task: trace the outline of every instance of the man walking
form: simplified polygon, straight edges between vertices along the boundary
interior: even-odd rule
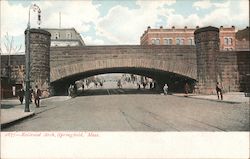
[[[39,89],[37,85],[36,84],[34,93],[35,103],[36,107],[40,107],[40,102],[41,90]]]
[[[165,95],[167,95],[168,91],[168,85],[166,83],[163,88],[164,94]]]
[[[220,99],[219,97],[221,97],[221,101],[222,99],[223,101],[222,87],[219,82],[217,82],[216,89],[218,100]]]
[[[23,103],[24,95],[24,91],[22,87],[18,93],[19,100],[21,103],[22,105]]]

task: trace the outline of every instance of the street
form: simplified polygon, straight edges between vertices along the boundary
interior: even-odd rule
[[[235,104],[180,97],[169,95],[162,95],[147,89],[138,90],[135,88],[115,88],[115,86],[107,86],[103,88],[91,88],[87,90],[81,95],[74,98],[62,97],[54,97],[43,100],[40,108],[31,108],[35,109],[36,115],[30,118],[2,130],[4,131],[249,131],[249,107],[247,103]]]

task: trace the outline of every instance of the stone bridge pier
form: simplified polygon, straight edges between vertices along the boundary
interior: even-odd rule
[[[219,69],[216,62],[217,58],[217,54],[219,53],[219,29],[214,27],[207,27],[198,29],[194,32],[195,38],[196,49],[197,59],[197,78],[199,91],[200,93],[209,94],[215,90],[216,83],[219,82],[221,83],[222,81],[221,77],[219,75],[220,70]]]
[[[50,50],[51,34],[48,32],[44,30],[40,29],[30,29],[30,36],[31,37],[27,38],[27,31],[25,31],[26,40],[25,43],[27,43],[27,39],[29,39],[30,45],[30,78],[31,82],[30,84],[33,89],[34,89],[36,85],[43,91],[43,96],[47,96],[49,95],[50,83]]]

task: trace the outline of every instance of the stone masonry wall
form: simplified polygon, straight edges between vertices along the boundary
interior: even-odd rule
[[[217,63],[219,70],[218,68],[220,78],[221,78],[224,91],[228,92],[235,91],[243,91],[245,90],[247,85],[249,85],[250,81],[246,80],[246,75],[250,73],[250,52],[248,51],[242,51],[240,52],[218,52],[217,57]]]
[[[51,71],[51,75],[53,76],[52,81],[62,77],[69,76],[75,73],[80,73],[79,71],[89,70],[98,68],[113,67],[142,67],[155,69],[159,69],[163,70],[182,74],[194,79],[196,78],[196,59],[195,46],[145,46],[135,45],[121,46],[117,46],[98,46],[72,47],[65,47],[51,48],[51,54],[50,52],[52,70],[56,70],[58,72]],[[81,66],[86,68],[78,68]],[[60,75],[61,77],[55,77]],[[57,70],[54,68],[58,68]]]
[[[223,90],[226,92],[235,91],[239,91],[239,76],[237,60],[237,53],[233,52],[218,52],[216,57],[218,58],[216,60],[218,68],[217,70],[220,80],[221,84],[222,82]],[[216,93],[215,90],[214,88],[214,93]]]
[[[49,89],[50,81],[50,38],[51,34],[48,32],[44,30],[38,29],[30,29],[30,62],[31,60],[30,67],[30,73],[31,85],[33,89],[36,85],[43,90],[47,90]],[[25,32],[25,33],[27,37],[26,30]]]
[[[213,94],[216,84],[217,81],[220,82],[222,81],[218,75],[218,67],[216,61],[216,54],[218,53],[219,49],[219,29],[214,27],[209,27],[201,28],[196,30],[194,34],[195,34],[196,51],[197,57],[197,76],[199,92],[205,94]]]

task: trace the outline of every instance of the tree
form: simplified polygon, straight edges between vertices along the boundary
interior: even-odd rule
[[[7,76],[9,79],[10,82],[11,72],[11,67],[10,56],[18,53],[22,47],[22,45],[18,46],[17,47],[14,43],[14,39],[13,36],[9,36],[8,31],[4,37],[3,43],[4,43],[5,54],[9,55],[8,56],[8,62],[6,67],[2,68],[2,76]],[[3,54],[4,53],[1,47],[0,50],[1,54]]]
[[[23,45],[17,46],[14,45],[14,39],[12,35],[11,37],[8,33],[8,31],[4,37],[4,43],[3,41],[5,48],[5,50],[8,55],[15,54],[19,52],[22,46]],[[1,54],[3,54],[3,52],[2,48],[0,48]]]

